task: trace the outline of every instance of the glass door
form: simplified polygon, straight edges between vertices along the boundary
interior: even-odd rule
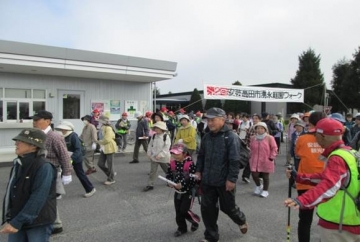
[[[59,110],[58,108],[59,121],[66,120],[72,123],[75,127],[75,131],[79,136],[81,133],[83,125],[81,119],[84,115],[84,98],[85,92],[83,91],[60,90],[59,90],[58,93],[58,104]]]

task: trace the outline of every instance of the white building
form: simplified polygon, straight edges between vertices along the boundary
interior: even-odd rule
[[[118,120],[124,111],[128,112],[131,117],[135,111],[141,111],[152,110],[152,83],[173,78],[178,64],[174,62],[79,50],[0,40],[0,158],[3,153],[14,152],[14,143],[11,139],[20,132],[23,128],[32,127],[32,120],[28,118],[40,110],[46,109],[54,114],[53,125],[58,125],[61,120],[67,120],[75,124],[75,131],[80,134],[82,127],[81,117],[90,113],[95,108],[99,109],[114,121]]]

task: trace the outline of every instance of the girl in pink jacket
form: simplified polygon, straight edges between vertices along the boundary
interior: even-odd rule
[[[266,123],[260,122],[254,126],[255,130],[255,134],[250,140],[250,149],[251,153],[250,164],[250,171],[251,169],[253,179],[256,185],[254,190],[254,194],[259,195],[266,198],[270,194],[268,193],[269,183],[269,174],[274,172],[274,161],[277,155],[277,146],[274,137],[268,134],[268,129]],[[260,182],[260,175],[263,179],[263,186]]]

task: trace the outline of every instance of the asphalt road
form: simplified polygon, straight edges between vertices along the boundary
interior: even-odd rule
[[[63,224],[64,231],[60,234],[51,237],[52,242],[117,242],[140,241],[168,242],[197,241],[203,238],[204,226],[201,222],[199,230],[194,233],[190,232],[175,239],[172,234],[176,231],[175,215],[173,203],[173,191],[158,179],[154,190],[145,193],[141,190],[146,186],[150,164],[143,153],[140,157],[140,164],[129,164],[131,154],[118,154],[115,159],[116,183],[110,186],[106,186],[102,184],[105,180],[105,175],[98,169],[97,173],[91,174],[90,178],[97,190],[94,196],[90,198],[83,198],[84,191],[77,177],[73,175],[73,182],[66,186],[66,195],[57,202]],[[246,215],[249,225],[249,232],[245,235],[241,234],[237,225],[232,222],[226,215],[220,212],[218,222],[220,233],[220,241],[233,242],[237,241],[252,242],[273,242],[286,241],[287,209],[282,204],[288,193],[288,182],[284,174],[285,155],[280,154],[276,161],[276,172],[270,176],[269,198],[260,198],[252,194],[254,186],[253,180],[249,185],[238,180],[236,197],[237,203]],[[0,172],[0,198],[4,197],[7,182],[9,175],[10,167],[1,167]],[[297,241],[296,235],[298,216],[298,211],[291,209],[291,241]],[[317,218],[314,218],[314,224],[312,228],[312,241],[319,241],[317,226]],[[192,210],[200,215],[200,207],[196,201]],[[0,241],[6,241],[6,236],[0,234]],[[294,188],[291,193],[296,194]],[[282,154],[286,153],[283,147]],[[159,174],[163,173],[159,168]]]

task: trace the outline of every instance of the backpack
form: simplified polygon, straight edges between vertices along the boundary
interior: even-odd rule
[[[201,197],[202,193],[201,188],[201,182],[200,180],[196,180],[196,184],[194,186],[191,190],[192,197],[197,197],[198,199],[199,204],[201,204]],[[183,172],[185,176],[185,179],[189,179],[190,175],[191,176],[189,172],[191,164],[193,164],[193,161],[186,161],[184,164],[183,168]],[[170,169],[173,174],[176,172],[176,162],[175,160],[171,160],[170,163]]]
[[[163,136],[163,140],[165,143],[167,135],[165,132]],[[152,138],[150,139],[154,140],[156,134],[153,134]]]
[[[76,134],[77,137],[81,145],[81,152],[82,156],[85,156],[86,154],[86,150],[87,152],[86,146],[82,139],[80,139],[80,137]],[[69,140],[69,144],[67,144],[68,148],[69,149],[71,145],[71,138],[74,134],[74,132],[70,135]]]
[[[165,121],[168,131],[172,131],[175,130],[176,126],[174,125],[170,119],[169,119]]]
[[[353,150],[349,151],[355,158],[356,160],[358,173],[358,177],[359,187],[360,185],[360,152],[358,151]],[[347,191],[346,187],[343,186],[342,188],[347,195],[349,195],[354,202],[359,212],[360,212],[360,188],[356,197],[354,197]]]
[[[250,155],[250,151],[247,146],[245,142],[240,139],[239,136],[237,136],[239,140],[240,146],[240,154],[239,167],[240,169],[244,169],[247,165],[249,161]],[[224,138],[226,150],[227,157],[228,155],[228,136],[230,131],[226,131],[224,135]]]

